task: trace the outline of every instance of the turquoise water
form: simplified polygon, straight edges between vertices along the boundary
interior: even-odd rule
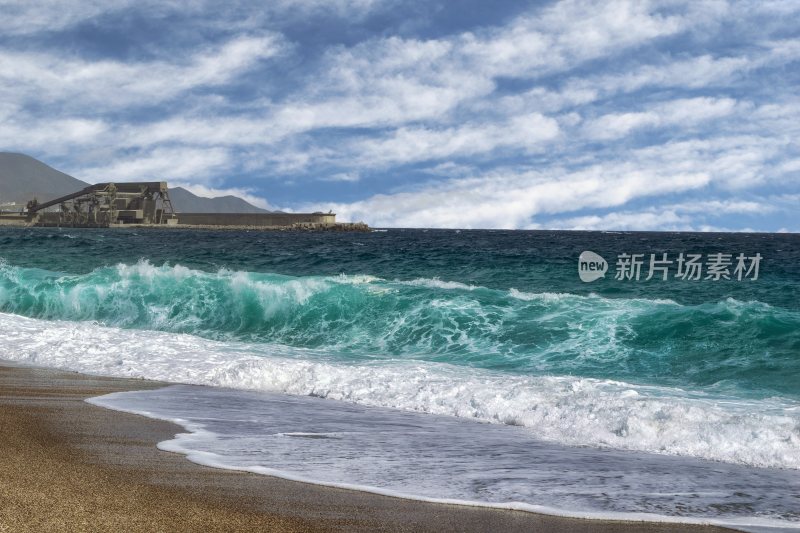
[[[0,235],[0,311],[36,318],[89,321],[118,327],[194,334],[210,339],[273,343],[321,350],[343,360],[394,358],[440,362],[524,375],[572,375],[630,381],[643,384],[687,386],[759,398],[777,395],[800,398],[800,237],[793,235],[643,234],[411,231],[337,235],[101,231],[5,230]],[[760,253],[766,258],[757,281],[617,281],[609,278],[585,285],[577,277],[577,255],[588,248],[613,257],[618,252],[695,252]]]
[[[432,497],[623,517],[638,513],[719,521],[741,527],[798,527],[800,516],[800,318],[800,236],[771,234],[687,234],[404,230],[357,234],[110,230],[0,229],[0,354],[17,361],[107,375],[148,378],[217,388],[168,389],[97,400],[101,405],[181,421],[192,433],[164,446],[209,464],[419,497]],[[615,261],[620,253],[651,255],[725,254],[763,257],[757,279],[720,279],[646,278],[647,264],[639,281],[614,279]],[[605,278],[586,284],[578,276],[578,256],[587,249],[604,257],[612,268]],[[374,455],[368,467],[354,460],[365,447]],[[312,402],[285,400],[285,395],[318,397]],[[315,441],[299,448],[297,437]],[[366,428],[384,428],[372,436]]]

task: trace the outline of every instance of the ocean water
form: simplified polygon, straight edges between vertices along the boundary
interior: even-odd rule
[[[773,234],[700,234],[402,230],[357,234],[277,233],[150,230],[0,229],[0,354],[7,359],[98,374],[152,378],[183,384],[156,391],[117,394],[91,400],[103,406],[178,421],[188,432],[160,445],[202,463],[425,499],[452,500],[584,516],[606,516],[728,523],[747,530],[800,528],[800,236]],[[675,276],[678,254],[731,254],[730,279],[685,280]],[[578,256],[586,249],[601,255],[611,266],[605,278],[586,284],[578,276]],[[620,254],[644,254],[641,279],[614,279],[615,264]],[[659,273],[646,281],[650,253],[673,260],[666,282]],[[757,278],[735,273],[737,255],[762,257]]]

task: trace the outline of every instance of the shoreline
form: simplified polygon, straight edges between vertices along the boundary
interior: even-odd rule
[[[293,531],[507,531],[666,532],[675,530],[704,532],[731,531],[722,527],[659,522],[642,522],[571,518],[496,508],[426,502],[288,480],[284,478],[206,467],[189,461],[182,455],[159,450],[155,445],[185,430],[169,422],[102,408],[83,401],[87,398],[120,391],[158,388],[167,384],[153,381],[90,376],[77,373],[32,367],[0,360],[0,419],[5,430],[0,439],[6,452],[0,461],[0,501],[4,510],[0,515],[0,531],[69,530],[93,529],[98,530],[192,530],[200,527],[211,531],[250,530]]]

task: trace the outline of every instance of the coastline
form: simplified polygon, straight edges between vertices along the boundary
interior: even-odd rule
[[[13,228],[43,228],[68,230],[81,229],[135,229],[158,230],[202,230],[225,231],[253,231],[276,232],[352,232],[369,233],[373,229],[363,222],[339,222],[331,225],[309,224],[297,224],[278,226],[254,225],[237,224],[233,225],[190,224],[142,224],[138,223],[118,224],[107,226],[80,226],[58,225],[38,225],[30,223],[25,219],[5,217],[0,217],[0,227]]]
[[[275,477],[209,468],[190,462],[181,455],[157,450],[156,443],[184,430],[171,423],[97,407],[85,402],[86,398],[119,391],[157,388],[165,384],[152,381],[89,376],[77,373],[16,365],[0,360],[0,420],[3,426],[0,470],[3,482],[0,486],[0,531],[71,530],[194,530],[198,528],[213,531],[248,530],[292,531],[507,531],[664,532],[676,530],[704,532],[729,531],[719,527],[682,524],[573,519],[527,512],[423,502],[298,482]]]

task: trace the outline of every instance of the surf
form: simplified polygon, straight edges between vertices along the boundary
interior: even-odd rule
[[[0,351],[14,361],[96,374],[317,397],[375,407],[383,407],[528,428],[539,438],[562,444],[643,451],[700,458],[763,467],[800,468],[800,410],[794,401],[778,398],[754,400],[631,383],[565,375],[524,376],[437,362],[391,359],[344,361],[325,352],[274,344],[216,341],[186,334],[135,331],[98,325],[91,322],[50,321],[0,313]]]
[[[322,351],[343,360],[399,359],[438,362],[523,375],[572,374],[601,379],[623,379],[647,384],[675,386],[684,383],[752,396],[799,395],[790,376],[800,374],[800,312],[755,301],[743,302],[731,298],[697,305],[680,304],[670,299],[616,298],[565,293],[532,293],[515,289],[501,290],[441,279],[390,280],[370,275],[296,276],[224,269],[208,272],[177,265],[154,265],[142,259],[135,263],[101,267],[81,275],[0,264],[0,311],[33,318],[87,322],[118,328],[188,334],[212,340],[263,343]]]

